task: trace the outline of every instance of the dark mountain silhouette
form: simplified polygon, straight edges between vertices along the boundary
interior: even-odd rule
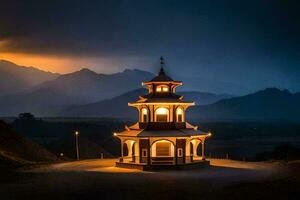
[[[183,95],[184,99],[188,101],[193,101],[197,104],[195,105],[205,105],[214,103],[222,99],[226,99],[234,97],[233,95],[227,94],[220,94],[220,95],[212,93],[206,92],[191,91],[187,91],[185,92],[178,92],[178,94]]]
[[[2,121],[0,121],[0,167],[7,166],[7,165],[16,166],[29,163],[41,162],[54,161],[59,159],[53,154],[39,145],[28,139],[18,133],[13,129],[9,125]]]
[[[22,112],[31,112],[37,116],[53,116],[61,109],[74,105],[80,105],[114,97],[123,93],[131,90],[140,86],[142,80],[148,80],[154,76],[154,75],[148,72],[137,70],[125,70],[122,72],[108,75],[102,74],[98,74],[88,69],[83,69],[73,73],[62,75],[52,81],[45,82],[27,91],[5,96],[0,99],[0,116],[15,116]]]
[[[50,89],[42,88],[44,89],[38,89],[34,91],[27,92],[4,96],[5,97],[0,98],[0,116],[16,116],[20,113],[25,112],[29,112],[33,113],[37,116],[52,116],[61,109],[68,106],[77,104],[88,103],[81,98],[74,96],[68,96],[67,94],[63,94],[57,91]]]
[[[296,121],[300,120],[300,97],[299,93],[292,94],[287,90],[280,90],[276,88],[267,88],[267,89],[259,91],[255,93],[239,97],[221,100],[216,103],[210,105],[200,106],[191,109],[187,116],[190,116],[190,118],[199,119],[222,120],[289,120]]]
[[[28,67],[20,66],[8,61],[2,60],[0,60],[0,96],[4,96],[3,95],[15,93],[28,89],[45,81],[53,80],[59,76],[60,75],[56,73],[46,72],[33,67]]]
[[[64,95],[71,96],[85,100],[87,102],[94,102],[105,99],[114,97],[139,87],[142,81],[146,80],[150,80],[154,75],[152,73],[135,69],[131,70],[127,69],[122,72],[117,73],[113,74],[98,74],[88,69],[83,68],[79,71],[72,73],[59,76],[58,78],[52,81],[46,82],[38,86],[39,89],[49,89],[55,91]]]
[[[90,104],[78,106],[71,107],[59,114],[65,116],[73,116],[106,117],[110,117],[131,118],[137,116],[137,112],[135,108],[128,107],[127,103],[133,101],[137,101],[138,97],[147,93],[146,89],[141,88],[141,89],[134,90],[121,95],[114,98],[105,100]],[[219,100],[223,98],[228,98],[232,96],[228,95],[216,95],[211,93],[197,92],[178,92],[178,94],[183,95],[185,100],[192,101],[196,100],[196,104],[202,105],[205,104],[214,103]]]
[[[269,89],[262,90],[255,93],[239,97],[235,97],[224,99],[212,104],[206,105],[202,105],[189,108],[187,112],[187,118],[194,120],[269,120],[300,120],[300,93],[293,94],[286,90],[281,90],[274,88],[267,88]],[[137,115],[136,109],[127,106],[127,102],[135,101],[139,95],[146,93],[146,90],[142,89],[138,89],[124,94],[114,98],[87,105],[71,107],[59,114],[63,116],[100,117],[104,117],[136,119]],[[185,92],[186,96],[188,96],[189,92]],[[193,97],[194,99],[195,97],[194,92]]]
[[[78,106],[74,106],[67,109],[58,114],[62,116],[85,117],[101,117],[122,118],[136,118],[137,116],[137,112],[135,108],[128,107],[128,102],[134,101],[137,100],[138,96],[145,94],[147,93],[146,89],[140,89],[134,90],[113,98],[101,101],[94,103]]]

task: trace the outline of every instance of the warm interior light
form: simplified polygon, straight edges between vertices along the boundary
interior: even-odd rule
[[[183,114],[183,111],[180,107],[179,109],[178,107],[177,112],[178,115]]]
[[[142,109],[142,114],[147,115],[147,109],[145,108]]]
[[[113,133],[114,136],[117,136],[117,133]]]
[[[159,108],[156,110],[156,114],[161,115],[167,115],[168,113],[168,109],[164,108]]]
[[[77,131],[76,130],[75,135],[79,135],[79,132]]]
[[[162,85],[161,86],[157,86],[156,89],[157,92],[168,92],[169,90],[168,86]]]

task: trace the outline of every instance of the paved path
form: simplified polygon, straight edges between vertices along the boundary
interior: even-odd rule
[[[224,192],[230,191],[237,192],[235,189],[237,184],[260,182],[278,179],[284,171],[282,166],[277,163],[253,163],[228,160],[211,160],[212,167],[191,170],[171,171],[146,172],[130,169],[114,168],[115,159],[106,159],[104,160],[87,160],[71,162],[67,162],[24,169],[20,171],[19,177],[7,183],[0,185],[1,200],[10,199],[69,199],[131,199],[165,199],[196,199],[201,196],[207,199],[220,199],[218,195],[225,195]],[[253,195],[251,190],[250,195]]]

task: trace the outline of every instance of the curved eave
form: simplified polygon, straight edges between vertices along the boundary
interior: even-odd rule
[[[146,82],[142,82],[142,85],[146,85],[157,84],[169,84],[178,85],[179,86],[184,84],[180,81],[148,81]]]
[[[128,106],[132,106],[134,107],[142,105],[179,105],[194,106],[195,104],[195,102],[130,102],[129,101]]]
[[[206,138],[211,136],[211,133],[204,132],[197,130],[189,130],[185,129],[181,130],[160,130],[152,131],[140,129],[141,130],[132,130],[126,131],[126,130],[122,132],[116,133],[113,135],[119,138],[124,137],[137,137],[141,138],[158,137],[200,137],[198,136],[204,137]]]

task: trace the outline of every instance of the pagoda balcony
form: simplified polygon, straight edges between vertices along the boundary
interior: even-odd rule
[[[139,127],[140,129],[157,130],[170,130],[181,129],[185,129],[186,127],[186,123],[184,122],[139,122]]]

